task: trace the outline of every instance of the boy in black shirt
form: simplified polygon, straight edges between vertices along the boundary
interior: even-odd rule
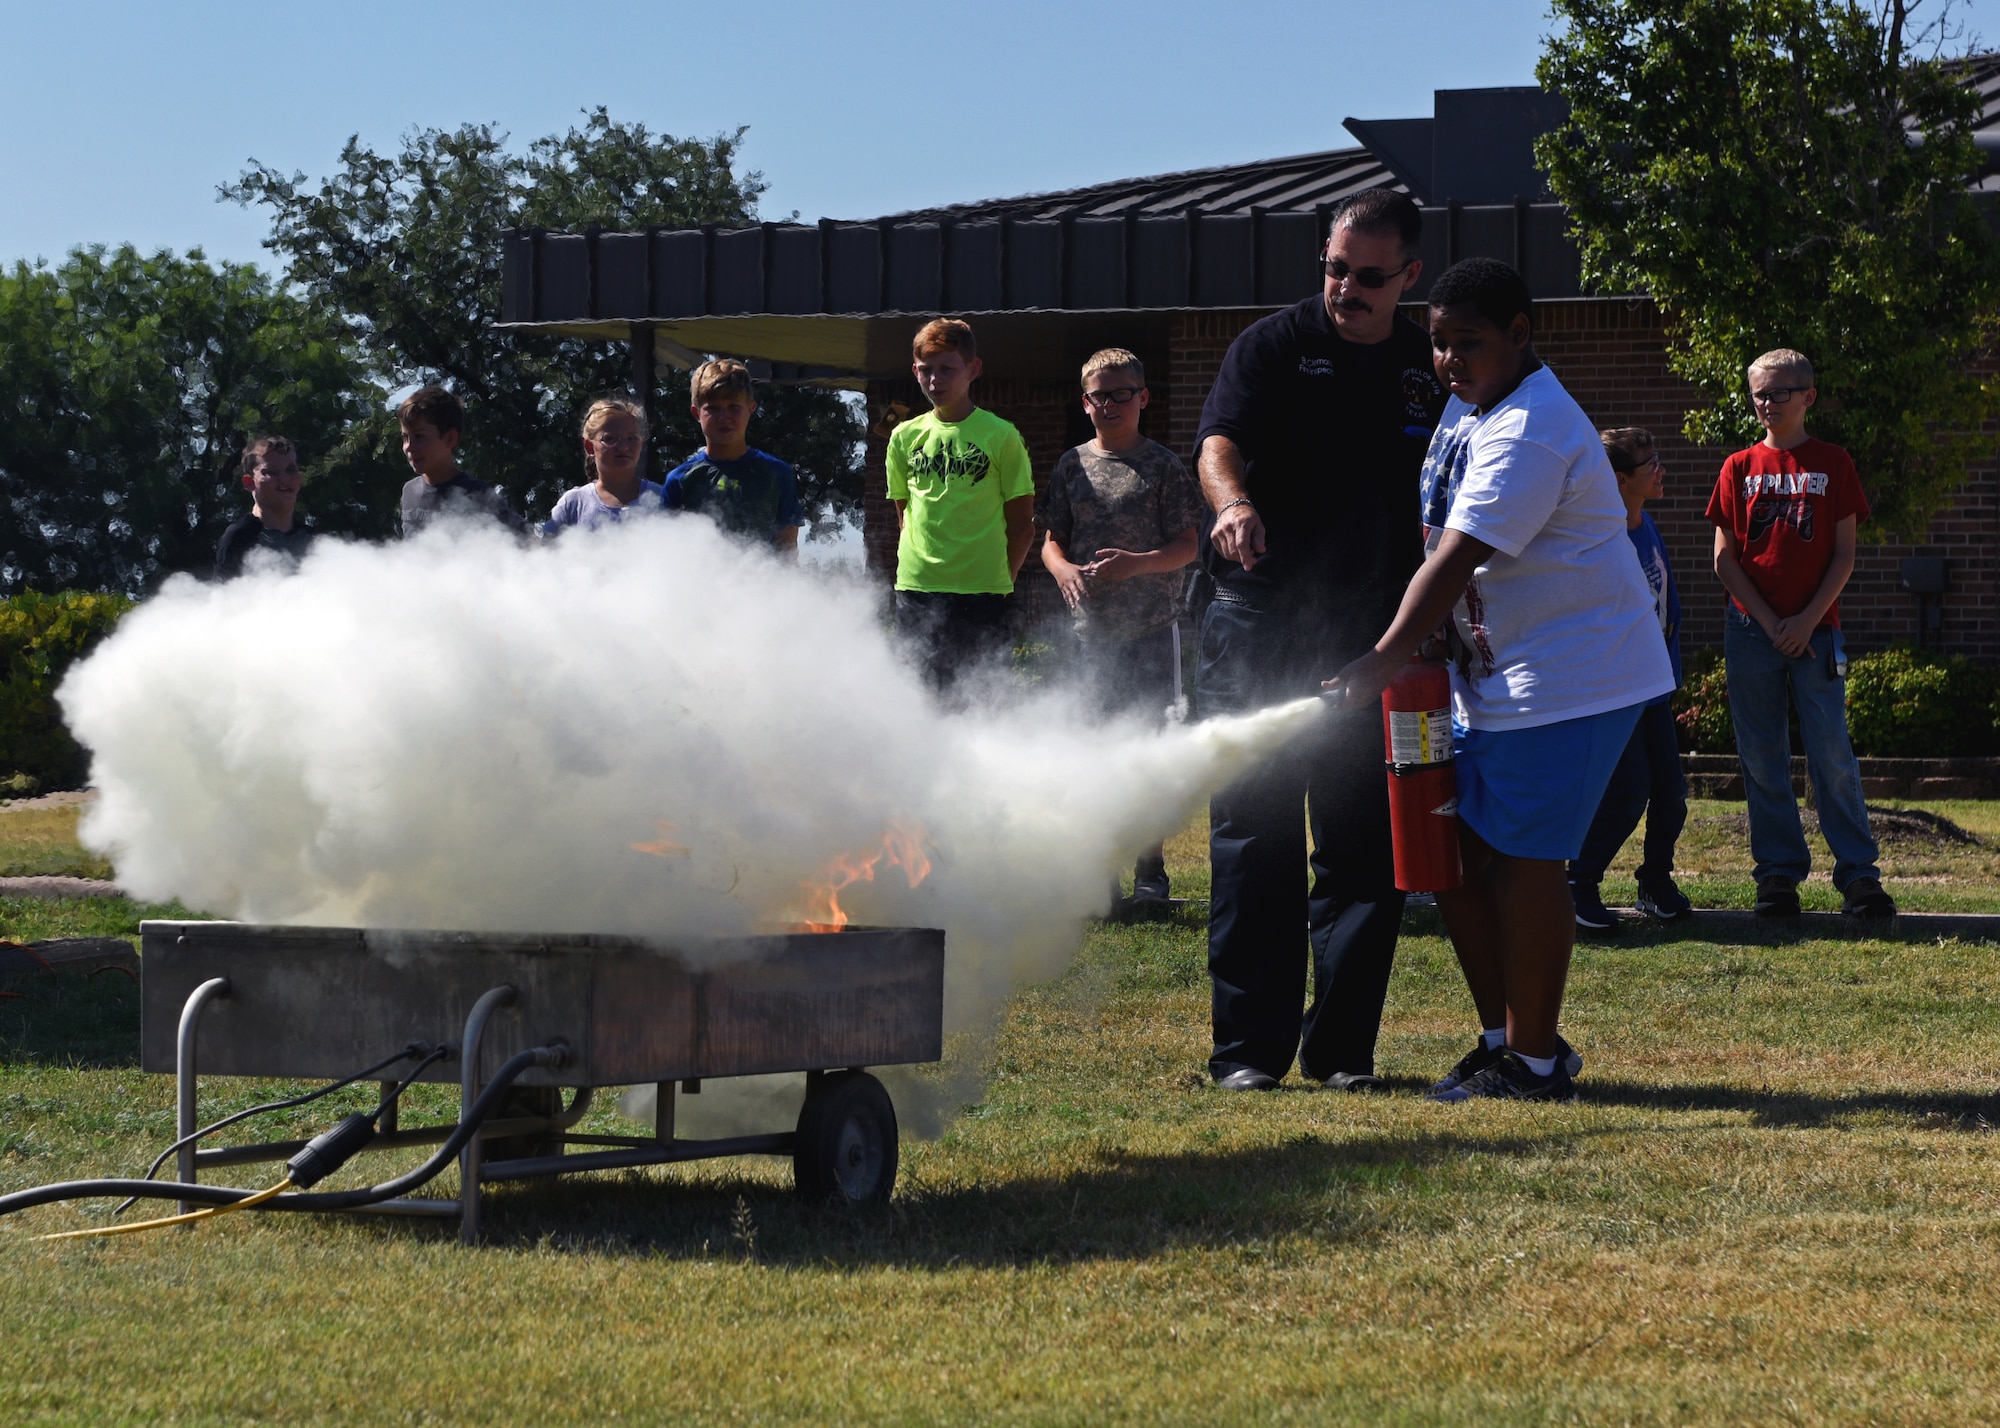
[[[241,481],[253,498],[252,511],[228,526],[218,544],[215,563],[215,577],[227,581],[241,574],[246,556],[255,548],[273,551],[295,563],[305,553],[314,533],[297,521],[296,502],[303,479],[294,445],[284,436],[267,435],[254,438],[246,447],[241,463]]]
[[[398,412],[404,455],[415,474],[401,494],[401,534],[406,538],[416,534],[444,512],[471,512],[488,514],[518,534],[525,531],[525,521],[506,504],[504,492],[463,472],[456,464],[456,454],[462,435],[465,413],[463,404],[454,393],[440,386],[426,386],[404,401]]]

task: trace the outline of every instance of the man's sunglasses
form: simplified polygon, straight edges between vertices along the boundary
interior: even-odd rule
[[[1122,387],[1095,391],[1087,391],[1083,393],[1085,401],[1095,408],[1101,411],[1109,409],[1113,404],[1121,406],[1130,403],[1142,389],[1134,387]]]
[[[1794,395],[1811,390],[1810,386],[1771,387],[1760,392],[1752,392],[1749,397],[1753,404],[1766,404],[1776,406],[1786,405]]]
[[[1410,261],[1387,273],[1372,269],[1354,269],[1343,260],[1335,259],[1322,259],[1325,275],[1338,283],[1351,278],[1364,289],[1379,290],[1408,269]]]

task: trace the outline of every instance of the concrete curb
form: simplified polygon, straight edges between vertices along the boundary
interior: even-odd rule
[[[124,892],[112,881],[66,876],[0,877],[0,897],[31,897],[57,899],[65,898],[122,897]]]
[[[1842,938],[1931,942],[1945,938],[2000,941],[2000,915],[1903,912],[1885,921],[1865,921],[1834,911],[1808,911],[1791,918],[1761,918],[1746,909],[1697,909],[1691,920],[1677,924],[1660,923],[1636,913],[1619,910],[1620,926],[1615,933],[1588,933],[1579,928],[1578,941],[1615,945],[1619,932],[1646,930],[1691,932],[1718,940],[1764,940],[1775,936],[1795,940]]]
[[[140,961],[131,943],[119,938],[91,937],[44,940],[26,944],[0,943],[0,978],[65,971],[79,971],[93,975],[103,970],[116,969],[137,977]]]
[[[1838,912],[1812,911],[1787,919],[1764,919],[1745,909],[1697,909],[1690,920],[1676,924],[1661,923],[1629,910],[1618,910],[1619,928],[1597,934],[1578,929],[1578,943],[1600,946],[1617,946],[1621,934],[1642,932],[1679,933],[1721,941],[1760,941],[1772,939],[1807,940],[1842,938],[1931,942],[1941,938],[2000,941],[2000,914],[1902,913],[1888,921],[1865,922]],[[1119,923],[1172,921],[1188,915],[1206,915],[1207,900],[1178,898],[1163,902],[1125,903],[1105,920]]]
[[[1865,799],[1988,799],[2000,797],[2000,757],[1888,758],[1864,757],[1857,759]],[[1736,755],[1682,754],[1682,761],[1691,797],[1740,802],[1746,799],[1741,769]],[[1807,798],[1809,789],[1805,758],[1797,755],[1790,760],[1794,797]]]

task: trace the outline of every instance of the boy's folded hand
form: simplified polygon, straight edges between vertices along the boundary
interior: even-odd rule
[[[1068,606],[1072,611],[1076,610],[1085,599],[1087,590],[1083,569],[1074,565],[1066,564],[1060,569],[1051,571]]]
[[[1774,646],[1783,654],[1792,658],[1801,658],[1811,654],[1813,629],[1805,625],[1803,616],[1780,618],[1769,633]]]
[[[1086,577],[1112,583],[1120,582],[1140,572],[1135,568],[1140,558],[1137,554],[1119,549],[1100,549],[1095,554],[1095,559],[1082,570]]]

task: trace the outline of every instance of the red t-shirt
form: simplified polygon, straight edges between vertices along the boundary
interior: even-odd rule
[[[1870,510],[1849,455],[1836,445],[1811,437],[1797,447],[1780,451],[1761,443],[1726,458],[1706,513],[1712,523],[1735,534],[1743,568],[1780,619],[1799,613],[1816,593],[1833,556],[1835,526],[1849,515],[1865,520]],[[1839,627],[1838,600],[1830,605],[1819,627]]]

